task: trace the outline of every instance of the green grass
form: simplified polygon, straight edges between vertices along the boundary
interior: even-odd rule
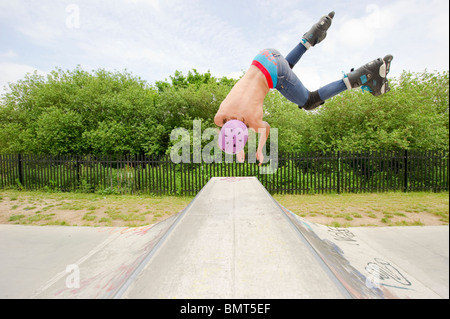
[[[12,221],[17,221],[25,217],[25,215],[13,215],[9,217],[8,221],[14,222]]]
[[[0,218],[0,223],[35,225],[53,225],[116,226],[124,226],[129,227],[146,225],[158,222],[181,211],[192,201],[193,197],[137,195],[109,195],[74,193],[53,193],[10,190],[0,190],[1,201]],[[301,195],[274,195],[275,199],[282,205],[300,216],[312,221],[336,227],[367,226],[401,226],[439,224],[448,226],[449,220],[449,193],[427,193],[423,192],[411,193],[392,193]]]
[[[129,227],[146,225],[158,222],[181,211],[192,201],[193,197],[138,195],[107,195],[97,194],[37,192],[12,190],[0,190],[1,201],[0,202],[0,223],[10,223],[32,225],[64,225],[103,226],[122,226]]]
[[[449,192],[440,193],[418,192],[409,193],[393,192],[387,193],[347,194],[301,195],[274,195],[275,199],[291,211],[304,218],[331,226],[337,225],[341,227],[350,226],[398,226],[421,225],[449,225]]]
[[[86,213],[85,215],[84,213],[83,220],[89,221],[93,221],[98,217],[96,216],[91,213]]]

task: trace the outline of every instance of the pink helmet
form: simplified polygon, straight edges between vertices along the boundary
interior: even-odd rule
[[[226,153],[231,154],[236,154],[243,150],[248,139],[248,130],[246,125],[242,121],[236,120],[230,120],[224,124],[220,132],[219,137],[218,143],[220,148]]]

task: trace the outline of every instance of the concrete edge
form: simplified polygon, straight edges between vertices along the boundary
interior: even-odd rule
[[[149,262],[167,239],[173,231],[193,205],[200,196],[203,191],[209,183],[209,181],[187,206],[180,212],[178,216],[166,232],[159,240],[157,244],[153,247],[139,264],[125,281],[122,285],[110,299],[121,299],[124,294],[133,283],[134,281],[144,269]]]
[[[257,178],[255,177],[261,187],[274,203],[283,213],[283,215],[287,221],[291,226],[297,234],[302,242],[303,242],[319,264],[336,286],[343,295],[345,299],[353,299],[353,297],[350,293],[336,276],[314,247],[304,235],[301,231],[289,217],[286,212],[286,209],[282,205],[278,203]]]

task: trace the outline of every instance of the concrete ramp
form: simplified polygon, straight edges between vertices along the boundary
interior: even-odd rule
[[[293,298],[344,298],[349,297],[347,292],[334,277],[315,253],[302,238],[285,214],[255,178],[213,178],[205,187],[179,219],[176,226],[143,270],[130,285],[121,297],[130,298]]]
[[[432,234],[432,240],[438,247],[434,249],[432,243],[427,249],[402,236],[402,229],[398,228],[373,230],[379,237],[371,235],[366,231],[333,228],[307,222],[279,205],[269,194],[256,178],[213,178],[205,187],[179,219],[176,225],[144,268],[119,296],[126,298],[441,298],[448,298],[448,227],[426,229],[426,234],[415,228],[419,238]],[[431,267],[435,272],[419,279],[399,265],[404,258],[409,257],[401,264],[410,270],[421,268],[423,254],[434,257]],[[411,253],[407,257],[403,253],[387,254],[393,247],[402,245]]]
[[[7,298],[69,299],[82,298],[112,298],[155,248],[160,240],[168,231],[178,216],[178,214],[158,224],[135,228],[119,227],[115,228],[105,227],[98,228],[82,227],[60,227],[50,226],[44,227],[30,226],[0,225],[0,299]]]
[[[0,226],[0,298],[111,298],[216,299],[391,298],[449,298],[449,235],[447,226],[437,227],[354,228],[348,229],[333,228],[308,222],[292,213],[275,201],[256,178],[212,178],[186,209],[160,224],[138,228],[97,229],[93,228]],[[76,266],[80,280],[80,287],[71,286],[72,269],[68,265]]]
[[[283,208],[292,221],[340,282],[354,298],[379,298],[388,299],[395,298],[428,299],[449,298],[448,227],[402,227],[380,228],[353,228],[349,229],[328,227],[308,222]]]

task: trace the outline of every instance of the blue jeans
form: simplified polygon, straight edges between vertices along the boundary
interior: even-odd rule
[[[310,97],[312,94],[324,101],[348,89],[342,79],[331,83],[321,88],[315,92],[310,92],[303,84],[292,70],[295,65],[301,58],[306,51],[306,48],[300,43],[284,58],[280,53],[280,52],[274,49],[269,49],[273,54],[277,63],[278,82],[275,88],[290,101],[296,104],[301,108],[305,106],[305,109],[310,109],[306,104],[311,102]]]

